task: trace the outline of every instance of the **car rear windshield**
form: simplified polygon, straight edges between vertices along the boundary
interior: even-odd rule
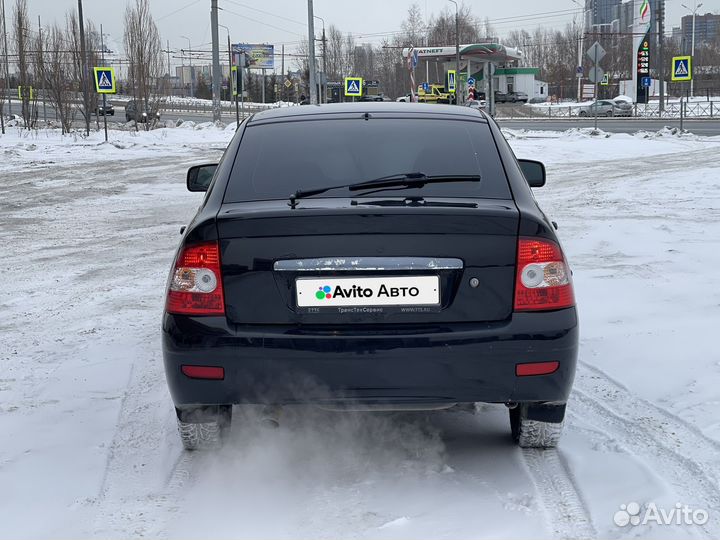
[[[429,184],[421,188],[390,189],[367,196],[406,196],[511,199],[510,189],[489,126],[482,120],[373,118],[305,120],[248,125],[243,134],[224,199],[225,203],[288,198],[296,190],[320,188],[365,181],[386,176],[420,171],[428,176],[447,175],[480,175],[480,182]],[[362,193],[339,189],[324,193],[322,197],[363,197]]]

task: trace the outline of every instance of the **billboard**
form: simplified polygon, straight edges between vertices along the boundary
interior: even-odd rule
[[[244,52],[249,62],[250,69],[274,69],[274,45],[262,44],[239,43],[232,46],[234,55]],[[234,60],[237,66],[237,56]]]

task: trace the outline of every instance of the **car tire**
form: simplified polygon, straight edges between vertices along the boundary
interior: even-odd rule
[[[232,411],[231,405],[181,411],[176,409],[178,430],[181,441],[185,450],[191,451],[214,450],[219,449],[230,428]]]
[[[565,405],[559,406],[554,406],[519,404],[509,410],[510,421],[513,440],[520,448],[555,448],[559,442],[562,432],[564,421]],[[532,417],[547,417],[554,421],[541,420]],[[531,406],[534,414],[529,411]]]
[[[581,111],[577,114],[581,117],[586,117],[588,115],[587,111]]]
[[[607,117],[611,117],[614,116],[613,111],[608,111],[606,114]]]

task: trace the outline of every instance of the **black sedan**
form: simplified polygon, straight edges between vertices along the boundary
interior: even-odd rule
[[[114,116],[115,114],[114,106],[112,104],[108,103],[105,105],[99,105],[96,112],[98,116]]]
[[[162,329],[164,365],[183,443],[187,450],[217,446],[229,426],[234,405],[263,404],[270,410],[301,403],[325,407],[406,410],[441,409],[481,402],[506,404],[515,441],[522,447],[551,447],[557,444],[576,367],[578,323],[570,270],[551,223],[537,205],[530,188],[545,185],[545,169],[540,162],[516,159],[495,122],[482,111],[464,107],[387,103],[357,103],[275,109],[253,115],[239,127],[220,163],[191,167],[186,181],[190,191],[206,192],[201,206],[185,231],[170,271]],[[294,141],[278,150],[277,141]]]

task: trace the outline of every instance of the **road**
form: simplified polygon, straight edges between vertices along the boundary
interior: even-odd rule
[[[594,126],[594,119],[566,118],[497,118],[498,123],[505,128],[550,131],[563,131],[573,128],[590,128]],[[679,127],[680,123],[679,119],[622,118],[598,118],[598,127],[605,131],[615,133],[634,133],[638,131],[657,131],[666,126]],[[685,119],[683,128],[697,135],[708,136],[720,136],[720,118],[706,119]],[[176,121],[180,119],[197,123],[212,121],[212,114],[208,111],[174,111],[162,110],[161,119]],[[108,122],[124,122],[124,108],[120,106],[115,106],[115,116],[108,117]],[[45,113],[41,105],[39,115],[42,120],[46,114],[48,119],[54,119],[54,109],[48,104]],[[226,123],[232,122],[236,117],[234,111],[223,111],[222,120]],[[75,123],[79,128],[82,124],[82,117],[78,113]],[[96,122],[94,115],[92,124]]]
[[[627,119],[615,118],[598,118],[598,128],[612,133],[634,133],[638,131],[658,131],[665,126],[680,127],[680,119],[645,119],[631,118]],[[594,119],[527,119],[509,119],[497,118],[498,124],[504,127],[512,129],[545,130],[562,131],[573,128],[583,128],[594,127]],[[683,128],[697,135],[710,136],[720,136],[720,119],[694,119],[684,121]]]

